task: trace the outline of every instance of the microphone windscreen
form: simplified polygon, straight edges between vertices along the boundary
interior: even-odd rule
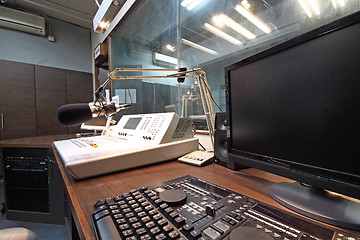
[[[83,103],[80,103],[76,104],[70,104],[64,105],[58,108],[57,113],[58,119],[60,123],[66,126],[74,126],[79,125],[92,119],[92,113],[89,104]]]

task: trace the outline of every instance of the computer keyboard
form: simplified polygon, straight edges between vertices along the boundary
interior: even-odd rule
[[[109,239],[113,240],[120,239],[154,239],[158,240],[165,239],[189,239],[193,240],[216,239],[261,239],[265,240],[278,239],[288,240],[297,239],[303,240],[328,239],[340,240],[344,239],[353,240],[360,240],[360,235],[353,235],[311,221],[260,202],[238,193],[191,176],[186,176],[149,187],[143,187],[118,196],[99,200],[95,204],[92,219],[97,238],[102,240]]]

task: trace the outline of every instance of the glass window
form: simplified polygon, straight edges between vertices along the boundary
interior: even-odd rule
[[[263,50],[345,16],[360,10],[360,1],[356,0],[229,0],[143,0],[138,2],[136,6],[118,26],[116,30],[111,36],[111,64],[112,70],[119,67],[128,68],[173,68],[184,67],[191,68],[200,67],[206,72],[212,95],[215,101],[214,108],[215,112],[225,111],[225,82],[224,67]],[[130,111],[134,113],[142,113],[175,111],[182,117],[191,116],[195,119],[204,119],[198,84],[196,79],[186,78],[185,83],[178,83],[176,78],[144,78],[149,75],[155,76],[170,74],[170,72],[130,72],[126,76],[134,75],[145,76],[141,79],[117,80],[112,81],[112,95],[118,95],[120,89],[131,89],[135,94],[134,106]],[[118,96],[128,103],[128,95]],[[199,123],[198,128],[203,129],[205,125]]]

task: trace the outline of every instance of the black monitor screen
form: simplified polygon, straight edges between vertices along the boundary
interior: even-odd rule
[[[226,68],[227,93],[227,111],[230,124],[229,160],[255,167],[322,188],[331,190],[355,197],[360,198],[360,71],[360,14],[357,13],[315,30],[241,61]]]

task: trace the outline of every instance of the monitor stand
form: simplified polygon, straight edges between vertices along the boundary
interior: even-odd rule
[[[341,227],[359,231],[360,227],[360,201],[348,199],[340,195],[330,193],[327,191],[309,186],[303,185],[297,182],[283,182],[270,185],[270,194],[275,201],[288,208],[296,212],[317,220]]]

